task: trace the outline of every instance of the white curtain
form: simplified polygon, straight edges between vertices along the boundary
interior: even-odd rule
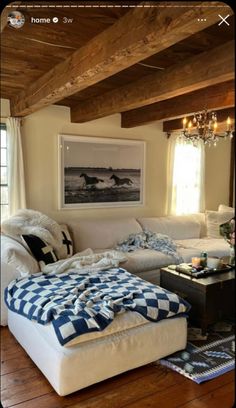
[[[169,140],[168,159],[167,203],[167,213],[175,215],[188,214],[200,212],[205,210],[205,147],[203,142],[201,141],[194,145],[190,141],[186,141],[181,135],[177,134],[171,136]]]
[[[21,138],[20,123],[20,119],[11,117],[7,119],[7,129],[8,151],[8,180],[9,208],[9,215],[13,215],[18,209],[26,208],[25,188],[24,169],[23,162],[23,158]]]

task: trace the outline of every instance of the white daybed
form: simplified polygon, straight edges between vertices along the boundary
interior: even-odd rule
[[[185,348],[187,335],[186,313],[188,309],[188,305],[176,296],[164,292],[159,288],[131,275],[121,268],[112,268],[96,271],[87,266],[77,272],[76,266],[90,258],[92,263],[94,259],[111,260],[102,255],[94,254],[87,257],[76,256],[47,265],[43,269],[46,275],[36,274],[11,283],[6,294],[7,303],[10,308],[8,312],[8,326],[12,333],[46,377],[59,395],[66,395],[90,385],[126,371],[157,360],[174,352]],[[127,294],[131,287],[145,292],[136,292],[137,298],[132,305],[131,309],[139,304],[140,309],[145,309],[145,318],[138,311],[128,310],[115,316],[114,320],[102,331],[91,331],[104,320],[108,321],[119,308],[119,304],[126,300],[128,305],[131,298]],[[81,313],[79,319],[72,313],[77,310],[78,300]],[[160,322],[151,322],[147,318],[153,316],[159,316]],[[94,312],[99,307],[99,298],[104,306],[99,310],[100,316]],[[96,305],[94,311],[89,314],[91,304]],[[53,323],[46,323],[49,310],[49,322],[54,317]],[[39,319],[47,324],[38,324],[35,320]],[[109,290],[114,294],[109,299]],[[68,308],[71,316],[71,321],[68,315]],[[53,275],[47,274],[52,269]],[[165,318],[168,314],[173,317]],[[109,300],[106,304],[106,296]],[[87,328],[83,330],[86,323]],[[158,303],[158,312],[156,308]]]

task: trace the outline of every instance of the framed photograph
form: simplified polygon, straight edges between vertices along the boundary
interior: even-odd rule
[[[59,135],[59,208],[66,209],[87,207],[122,206],[139,206],[144,204],[144,175],[145,153],[145,142],[141,141],[80,136]]]

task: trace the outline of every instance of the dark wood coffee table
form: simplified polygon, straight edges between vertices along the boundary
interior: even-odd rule
[[[206,334],[208,325],[212,324],[223,319],[234,318],[235,314],[234,298],[235,294],[234,284],[235,278],[235,270],[215,274],[199,279],[193,278],[191,277],[167,268],[162,268],[160,272],[160,286],[169,290],[177,294],[188,301],[192,305],[189,315],[190,322],[201,327],[202,331],[202,334]]]

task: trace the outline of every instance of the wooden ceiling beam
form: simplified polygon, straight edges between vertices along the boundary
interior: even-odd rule
[[[100,96],[82,102],[71,109],[71,118],[72,122],[85,122],[113,114],[118,112],[122,112],[171,98],[226,81],[234,79],[235,74],[234,67],[234,41],[230,41],[213,49],[190,58],[184,63],[180,63],[169,68],[164,71],[149,75],[127,85],[108,92]]]
[[[91,40],[84,46],[77,50],[68,58],[56,66],[37,80],[28,88],[11,100],[11,111],[13,116],[24,116],[44,107],[59,101],[115,74],[154,54],[161,51],[219,21],[218,11],[225,11],[224,3],[213,3],[219,7],[216,11],[212,6],[207,9],[206,2],[198,2],[194,8],[173,8],[170,14],[169,8],[147,7],[141,8],[137,7],[132,9],[114,24]],[[227,14],[233,14],[232,9],[227,7]],[[204,17],[204,21],[196,21]]]
[[[163,132],[170,133],[174,131],[175,131],[183,129],[183,118],[180,118],[172,120],[163,122]],[[219,123],[226,122],[227,118],[230,117],[233,119],[235,118],[235,108],[231,107],[232,108],[222,109],[217,111],[217,122]],[[190,116],[186,116],[187,120],[193,120],[193,116],[191,114]]]
[[[208,109],[214,110],[231,107],[235,105],[235,81],[228,81],[192,92],[159,102],[140,108],[122,113],[121,118],[121,128],[128,128],[145,125],[146,124],[155,121],[171,119],[190,114],[207,108]]]

